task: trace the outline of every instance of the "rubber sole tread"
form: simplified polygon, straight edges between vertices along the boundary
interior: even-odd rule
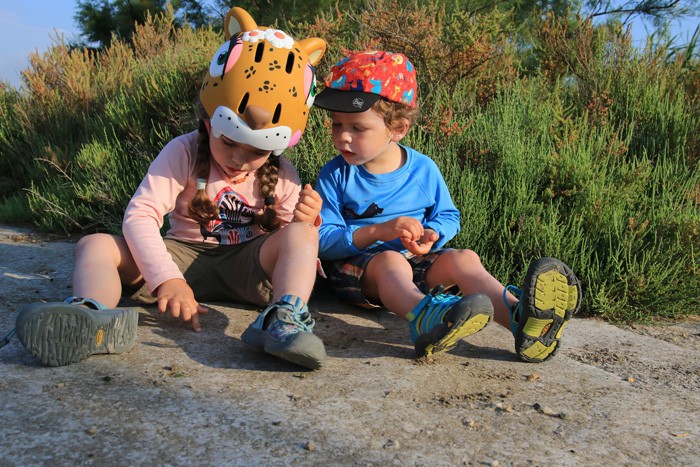
[[[81,306],[64,303],[36,303],[24,308],[18,316],[16,326],[18,338],[29,352],[44,364],[51,366],[63,366],[78,362],[93,354],[118,354],[126,351],[135,345],[138,325],[138,311],[126,308],[102,310],[92,310]]]
[[[581,299],[581,291],[580,284],[573,272],[566,264],[554,258],[541,258],[530,265],[526,276],[523,290],[521,314],[515,334],[515,349],[520,358],[529,362],[540,362],[548,360],[558,352],[563,331],[567,323],[578,311]]]

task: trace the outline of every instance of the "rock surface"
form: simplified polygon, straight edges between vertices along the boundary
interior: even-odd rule
[[[138,344],[126,354],[91,357],[71,366],[56,368],[41,367],[15,338],[0,350],[1,465],[114,465],[137,464],[182,465],[577,465],[697,465],[700,455],[700,320],[661,326],[617,327],[595,319],[575,319],[567,326],[561,351],[550,363],[530,364],[516,360],[511,333],[494,323],[450,351],[429,361],[414,361],[406,323],[387,312],[370,313],[343,305],[321,290],[310,300],[318,335],[324,340],[329,358],[323,370],[311,372],[250,349],[239,338],[258,310],[233,304],[210,303],[201,334],[190,331],[189,325],[161,316],[152,307],[140,308]],[[50,240],[23,229],[2,227],[0,233],[0,338],[10,331],[23,304],[41,300],[58,301],[69,296],[74,243]]]

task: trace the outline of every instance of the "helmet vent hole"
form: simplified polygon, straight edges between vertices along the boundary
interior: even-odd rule
[[[254,61],[257,63],[261,62],[262,59],[265,46],[262,42],[259,42],[257,46]]]
[[[295,62],[295,57],[293,52],[289,52],[287,60],[285,70],[288,74],[291,74],[293,70],[294,60]]]
[[[281,104],[278,103],[275,110],[272,120],[272,123],[275,124],[279,121],[281,113]]]
[[[238,108],[238,112],[239,114],[243,114],[247,106],[247,103],[249,99],[249,93],[246,93],[241,100],[241,101]]]

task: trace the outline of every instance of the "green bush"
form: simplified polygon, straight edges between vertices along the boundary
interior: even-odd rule
[[[520,284],[530,261],[539,256],[556,256],[572,266],[584,286],[584,312],[615,320],[647,320],[695,314],[700,307],[700,169],[700,92],[698,59],[669,52],[662,43],[641,51],[633,48],[625,31],[594,27],[590,22],[546,16],[536,23],[533,46],[523,49],[508,15],[496,11],[468,15],[458,8],[384,0],[369,0],[353,13],[328,12],[309,24],[292,25],[295,37],[318,36],[328,39],[329,49],[319,68],[320,79],[345,51],[376,47],[407,53],[418,69],[422,118],[403,142],[435,158],[462,214],[462,230],[449,246],[476,250],[486,266],[501,282]],[[211,54],[223,39],[213,30],[176,29],[168,16],[153,18],[135,32],[133,45],[116,41],[104,52],[70,51],[61,43],[43,55],[32,54],[22,90],[0,86],[0,170],[0,222],[31,222],[48,231],[79,233],[102,231],[118,233],[124,208],[152,159],[172,137],[194,129],[197,91]],[[287,153],[305,182],[314,183],[319,168],[334,155],[325,112],[314,110],[301,143]]]

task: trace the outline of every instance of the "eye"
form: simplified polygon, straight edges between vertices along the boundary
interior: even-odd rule
[[[240,56],[242,47],[237,47],[240,42],[235,38],[232,39],[223,44],[215,53],[210,64],[209,72],[212,77],[222,77],[233,66]]]
[[[310,109],[313,104],[315,100],[316,91],[315,68],[308,64],[307,65],[304,70],[304,89],[306,97],[306,104]]]
[[[212,77],[219,77],[223,75],[224,70],[229,54],[230,41],[227,41],[216,51],[214,55],[210,65],[209,72]]]

